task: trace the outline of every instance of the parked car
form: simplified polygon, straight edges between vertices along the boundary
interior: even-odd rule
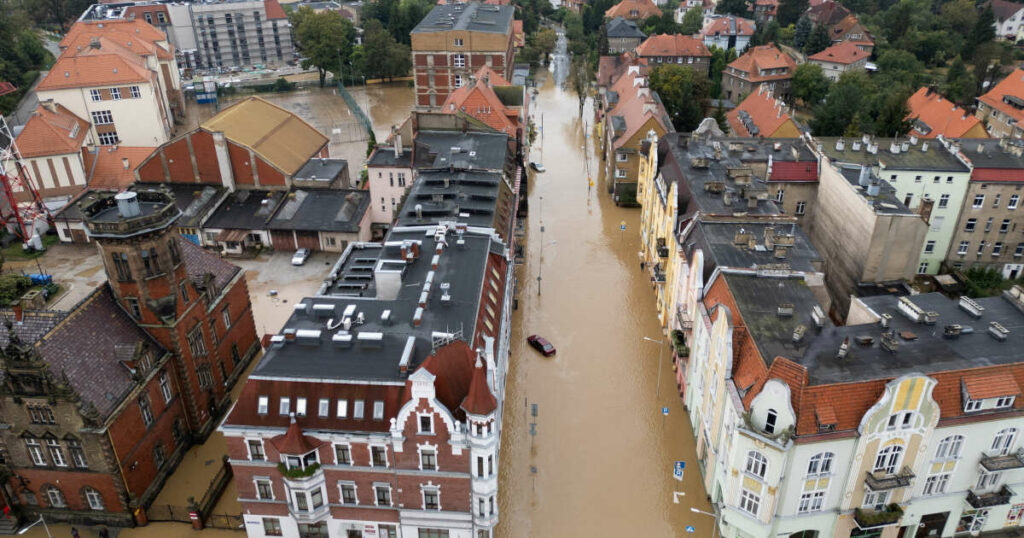
[[[526,339],[530,345],[545,356],[550,357],[556,353],[556,348],[551,343],[541,336],[535,335],[531,335]]]
[[[304,264],[311,255],[310,249],[306,248],[300,248],[294,254],[291,261],[292,265],[297,266],[305,265]]]
[[[530,163],[530,167],[537,172],[538,172],[542,173],[546,171],[546,168],[540,163],[531,161]]]

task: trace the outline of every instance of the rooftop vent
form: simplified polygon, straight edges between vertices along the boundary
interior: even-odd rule
[[[353,335],[347,331],[339,331],[332,336],[332,342],[338,345],[348,345],[352,343],[353,339]]]
[[[943,333],[943,337],[949,339],[957,339],[963,332],[963,327],[958,324],[945,325]]]
[[[403,352],[399,364],[399,370],[403,373],[407,372],[410,364],[412,360],[415,342],[415,337],[409,336],[403,349]]]
[[[895,353],[898,349],[899,343],[893,330],[884,332],[881,336],[880,343],[881,348],[891,353]]]
[[[825,325],[826,316],[821,307],[817,305],[813,307],[811,315],[813,321],[816,327],[820,329]]]
[[[837,354],[837,358],[841,359],[845,358],[848,354],[849,350],[849,337],[845,337],[838,350]]]
[[[796,326],[794,330],[792,335],[792,339],[793,343],[800,343],[803,339],[806,331],[806,327],[801,324]]]
[[[959,308],[966,312],[976,319],[980,319],[983,315],[985,309],[978,303],[972,299],[966,296],[960,296],[958,304]]]
[[[999,341],[1004,341],[1009,337],[1010,331],[1003,326],[997,322],[994,321],[989,323],[988,333],[994,338]]]
[[[917,323],[921,323],[924,319],[925,313],[922,309],[915,304],[908,297],[900,297],[897,305],[898,311],[905,315],[909,319]]]
[[[782,303],[777,306],[777,317],[792,317],[795,309],[795,305],[790,303]]]
[[[141,214],[141,210],[136,192],[128,191],[116,194],[115,198],[118,208],[119,215],[123,218],[132,218],[137,217]]]
[[[334,312],[334,305],[330,304],[313,304],[313,313],[319,317],[328,317],[333,316]]]
[[[295,336],[299,344],[317,344],[320,342],[321,332],[320,330],[312,329],[300,329],[295,331]]]
[[[382,325],[390,325],[391,313],[391,309],[385,309],[382,313],[380,317],[380,322],[381,320]]]

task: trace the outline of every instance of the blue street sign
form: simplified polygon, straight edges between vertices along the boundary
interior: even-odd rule
[[[689,533],[695,533],[695,527],[693,526],[686,526],[686,532]]]
[[[626,223],[625,225],[624,223],[620,225],[620,231],[625,231],[626,229]]]
[[[662,407],[662,411],[661,409],[663,415],[666,416],[669,414],[669,408],[667,407]]]
[[[675,479],[681,481],[683,477],[683,473],[685,468],[685,461],[675,461],[673,469],[673,475]]]

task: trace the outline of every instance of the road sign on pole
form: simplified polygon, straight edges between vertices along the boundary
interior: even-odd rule
[[[689,525],[685,527],[686,532],[689,533],[695,533],[695,527],[691,525]]]
[[[667,416],[669,413],[669,407],[662,407],[661,411],[664,416]]]
[[[673,476],[677,481],[682,481],[685,467],[685,461],[675,461],[673,468]]]
[[[627,226],[625,221],[621,221],[620,226],[620,231],[625,231]]]

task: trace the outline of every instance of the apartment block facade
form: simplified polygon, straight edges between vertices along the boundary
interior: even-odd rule
[[[230,68],[239,69],[246,66],[260,65],[267,66],[281,66],[295,60],[295,50],[287,15],[276,0],[244,0],[210,1],[192,2],[190,13],[196,40],[196,58],[201,69]]]

